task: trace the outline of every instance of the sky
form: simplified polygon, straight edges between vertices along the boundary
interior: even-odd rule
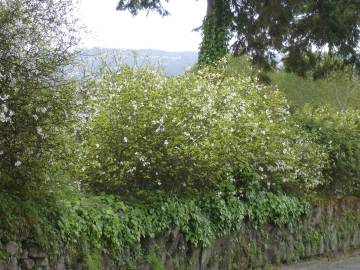
[[[80,10],[79,8],[80,21],[87,27],[88,34],[84,34],[81,46],[89,48],[94,47],[99,47],[129,49],[157,49],[169,51],[197,51],[201,41],[201,36],[200,32],[194,32],[193,29],[201,26],[203,18],[206,12],[206,0],[171,0],[166,6],[172,15],[164,17],[154,13],[149,13],[147,17],[145,11],[134,18],[128,11],[116,11],[117,0],[80,0]]]

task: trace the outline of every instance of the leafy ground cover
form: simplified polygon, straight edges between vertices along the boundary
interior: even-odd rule
[[[247,222],[255,225],[270,224],[282,225],[287,224],[295,224],[307,215],[309,211],[309,203],[305,200],[287,196],[282,194],[264,193],[253,193],[246,197],[241,199],[230,188],[226,190],[200,197],[186,198],[161,195],[155,197],[142,204],[123,200],[118,197],[107,195],[92,196],[75,194],[71,193],[66,196],[57,197],[55,196],[41,197],[24,200],[7,193],[0,193],[0,240],[4,242],[12,240],[26,239],[25,245],[35,245],[45,249],[53,256],[57,256],[66,247],[78,256],[85,256],[94,251],[101,251],[112,255],[119,260],[124,256],[121,252],[127,248],[139,245],[142,239],[152,237],[178,227],[187,240],[196,246],[206,246],[216,239],[237,230]]]

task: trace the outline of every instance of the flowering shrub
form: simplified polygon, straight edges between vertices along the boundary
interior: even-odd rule
[[[52,171],[54,171],[58,159],[55,155],[67,153],[67,147],[63,145],[66,140],[63,136],[71,118],[74,105],[75,85],[65,80],[61,72],[71,56],[70,48],[74,43],[73,26],[66,13],[71,9],[70,1],[16,0],[5,0],[0,2],[0,145],[0,189],[23,189],[27,186],[32,185],[36,186],[35,190],[40,188],[39,184],[50,180]]]
[[[325,187],[328,192],[338,194],[347,195],[351,194],[360,195],[360,140],[359,136],[360,132],[360,110],[349,110],[339,112],[328,107],[323,107],[316,109],[306,106],[303,111],[297,114],[298,121],[303,123],[304,127],[317,134],[318,143],[324,145],[330,157],[330,167],[324,172],[329,181]]]
[[[294,186],[298,189],[311,189],[322,183],[322,170],[326,164],[326,156],[319,145],[313,142],[312,136],[304,131],[290,119],[286,101],[279,91],[252,83],[250,79],[227,76],[224,69],[220,67],[203,69],[197,72],[174,78],[163,77],[152,71],[124,67],[118,72],[104,74],[102,78],[92,83],[90,92],[94,93],[94,113],[91,117],[84,155],[83,169],[85,184],[93,190],[124,194],[137,193],[148,190],[162,190],[181,193],[205,191],[215,188],[224,181],[234,181],[240,191],[247,188],[264,188],[277,190]]]

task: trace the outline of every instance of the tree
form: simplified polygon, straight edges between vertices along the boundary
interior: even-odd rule
[[[232,14],[230,8],[230,0],[207,0],[207,12],[203,22],[203,40],[200,47],[199,58],[199,64],[205,64],[217,61],[225,55],[228,51],[228,43],[230,36],[229,27],[232,20]],[[119,0],[117,7],[117,10],[128,10],[133,15],[137,15],[139,11],[153,11],[158,13],[163,16],[167,16],[170,14],[163,6],[163,2],[169,2],[169,0],[162,1],[160,0]]]
[[[42,182],[49,181],[49,173],[55,162],[53,152],[54,147],[59,141],[59,134],[64,132],[65,126],[71,115],[72,97],[74,93],[74,89],[64,77],[64,67],[68,64],[73,52],[72,48],[77,42],[76,34],[77,25],[70,15],[73,6],[71,0],[0,0],[0,146],[0,189],[20,189],[30,186],[39,186]]]
[[[231,47],[235,54],[247,54],[251,56],[254,64],[266,69],[270,68],[276,64],[282,56],[287,70],[303,75],[315,65],[315,59],[322,56],[323,52],[342,59],[345,63],[355,65],[360,68],[359,46],[360,36],[360,2],[356,0],[276,0],[272,1],[260,0],[207,0],[208,10],[203,22],[203,41],[200,48],[199,63],[205,63],[215,61],[227,53],[229,40],[235,40]],[[169,14],[160,0],[120,0],[117,9],[122,10],[128,10],[135,16],[139,10],[155,11],[165,16]]]
[[[229,28],[231,24],[231,18],[232,14],[230,9],[230,5],[229,1],[209,0],[208,1],[206,17],[204,19],[202,28],[203,32],[203,39],[200,47],[199,56],[199,64],[209,64],[220,59],[228,53],[228,46],[230,35]]]

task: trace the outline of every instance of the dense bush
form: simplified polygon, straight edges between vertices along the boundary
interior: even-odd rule
[[[65,80],[63,70],[64,65],[68,64],[72,53],[71,48],[76,42],[74,35],[74,25],[68,16],[68,12],[71,8],[71,1],[15,0],[0,1],[0,146],[0,190],[38,190],[44,183],[48,184],[56,181],[67,172],[64,168],[61,172],[56,168],[67,154],[69,147],[64,143],[68,141],[64,136],[71,122],[75,105],[75,85]],[[52,174],[57,171],[56,177]]]
[[[270,84],[277,88],[283,93],[292,109],[302,109],[305,104],[313,106],[329,106],[339,111],[348,109],[360,109],[360,81],[359,73],[351,66],[347,66],[340,63],[329,64],[327,59],[318,62],[319,67],[317,71],[309,72],[308,76],[304,78],[299,76],[294,73],[287,73],[282,68],[268,72],[266,72],[254,69],[251,64],[250,59],[245,56],[239,57],[229,57],[229,62],[226,68],[228,75],[241,77],[246,76],[252,77],[254,81],[265,84]],[[316,73],[324,72],[324,74],[319,76]],[[315,80],[314,77],[320,77]]]
[[[352,70],[346,69],[345,70],[332,72],[325,78],[314,80],[311,78],[303,78],[291,73],[287,73],[283,71],[277,71],[269,74],[272,84],[276,85],[285,95],[288,100],[290,105],[295,108],[301,110],[304,105],[308,104],[312,106],[329,106],[339,111],[349,109],[347,108],[360,109],[360,79]]]
[[[330,167],[325,171],[325,175],[330,182],[325,186],[328,192],[345,195],[353,194],[360,195],[360,111],[350,109],[342,112],[338,112],[328,107],[324,107],[316,109],[306,106],[304,110],[296,114],[298,121],[302,123],[304,127],[317,135],[318,143],[326,147],[326,151],[329,153],[330,163]]]
[[[157,190],[174,191],[182,193],[211,190],[224,181],[235,181],[239,189],[248,188],[265,188],[278,190],[282,188],[292,186],[298,190],[313,188],[322,182],[322,170],[326,163],[326,156],[318,145],[313,142],[313,138],[291,120],[286,101],[279,91],[255,84],[246,78],[241,79],[227,75],[223,68],[205,69],[176,78],[165,78],[153,72],[140,69],[135,70],[124,67],[119,72],[104,74],[102,79],[92,83],[89,91],[98,94],[93,97],[95,105],[85,140],[84,160],[82,169],[85,175],[84,183],[93,190],[124,194],[129,193],[137,193],[144,190]]]

